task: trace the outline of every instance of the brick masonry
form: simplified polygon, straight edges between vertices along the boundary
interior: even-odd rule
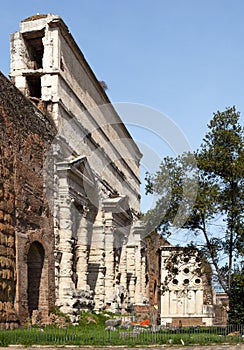
[[[30,247],[34,247],[38,243],[44,250],[44,257],[42,273],[40,283],[40,296],[38,302],[46,308],[54,304],[54,283],[53,272],[54,264],[52,256],[49,252],[53,247],[53,237],[52,222],[44,192],[43,165],[44,158],[50,144],[56,133],[55,127],[49,118],[43,114],[13,86],[11,82],[0,73],[0,150],[1,154],[0,163],[0,301],[0,327],[12,328],[29,314],[28,305],[28,289],[31,296],[31,283],[27,281],[32,277],[28,268],[28,255]],[[43,281],[48,285],[47,291],[41,288]]]
[[[155,231],[146,237],[147,253],[147,268],[148,266],[147,275],[147,291],[149,302],[149,314],[154,323],[160,323],[160,295],[159,293],[161,281],[160,279],[161,269],[161,258],[159,250],[160,246],[165,245],[170,245],[164,238],[157,233]]]

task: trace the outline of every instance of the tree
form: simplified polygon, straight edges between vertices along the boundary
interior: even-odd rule
[[[243,303],[244,297],[244,271],[241,269],[237,269],[233,275],[231,289],[232,291],[229,296],[229,302],[230,306],[228,314],[229,322],[229,323],[234,324],[244,324],[244,301]]]
[[[182,154],[175,158],[169,157],[164,158],[159,170],[156,174],[146,174],[146,192],[157,194],[159,198],[154,209],[150,210],[145,216],[147,230],[151,230],[155,225],[162,234],[170,234],[175,227],[180,227],[192,232],[198,240],[200,235],[205,239],[200,248],[203,253],[210,261],[214,269],[214,273],[225,292],[230,295],[236,259],[242,260],[244,253],[244,236],[243,219],[244,197],[243,183],[244,167],[244,144],[243,127],[239,124],[240,113],[236,111],[235,107],[231,107],[222,112],[215,113],[208,126],[209,130],[202,142],[200,149],[192,154]],[[221,226],[221,231],[216,231],[216,223]],[[222,264],[223,259],[227,260],[226,265]]]

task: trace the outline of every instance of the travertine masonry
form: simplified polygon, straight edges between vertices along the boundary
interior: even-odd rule
[[[20,31],[11,36],[11,81],[39,107],[51,115],[58,130],[58,134],[53,142],[52,147],[43,165],[45,171],[47,196],[50,211],[53,215],[54,242],[53,251],[51,245],[48,257],[55,260],[55,291],[56,305],[64,312],[70,315],[73,322],[78,321],[81,309],[98,309],[105,308],[112,311],[129,312],[134,304],[142,305],[146,303],[145,282],[145,253],[143,239],[143,229],[138,221],[140,209],[140,186],[139,169],[141,154],[85,59],[61,18],[54,15],[36,15],[21,21]],[[29,261],[45,270],[45,261],[41,247],[36,247],[35,251],[30,249]],[[38,211],[43,200],[41,193],[32,209]],[[20,294],[24,296],[26,292],[26,286],[21,285],[22,290]]]

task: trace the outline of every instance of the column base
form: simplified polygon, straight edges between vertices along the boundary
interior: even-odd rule
[[[71,288],[68,290],[62,291],[67,293],[63,293],[63,297],[58,300],[56,304],[61,309],[59,310],[68,316],[69,316],[72,323],[78,323],[80,319],[80,315],[81,311],[90,311],[94,309],[94,304],[95,306],[93,291],[91,291],[89,286],[88,285],[86,289],[77,289]]]

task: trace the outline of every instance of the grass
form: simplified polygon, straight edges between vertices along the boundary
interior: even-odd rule
[[[33,327],[28,329],[26,328],[21,328],[13,330],[0,330],[0,346],[4,346],[20,344],[25,346],[38,345],[76,345],[80,346],[85,345],[101,346],[114,345],[126,345],[130,346],[141,345],[161,345],[165,344],[172,345],[190,345],[224,344],[222,343],[236,344],[242,342],[242,336],[238,335],[231,337],[227,335],[229,330],[225,328],[197,328],[199,329],[188,328],[172,330],[168,329],[164,329],[154,333],[150,328],[144,329],[134,328],[126,329],[118,328],[114,331],[105,331],[104,324],[98,324],[103,322],[106,316],[97,318],[97,324],[92,323],[89,326],[82,324],[78,326],[72,326],[70,325],[65,328],[59,328],[52,326],[48,326],[44,328]],[[82,318],[84,323],[85,317]]]

